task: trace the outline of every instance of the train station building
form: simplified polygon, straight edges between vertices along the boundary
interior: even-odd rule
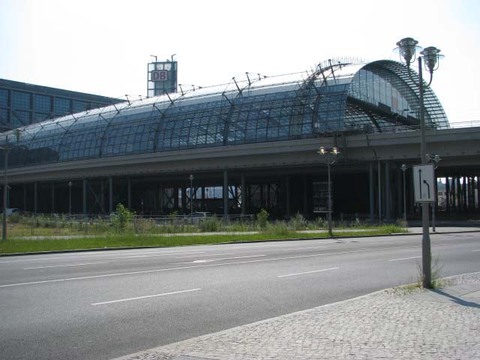
[[[142,215],[187,214],[192,211],[210,212],[227,217],[237,214],[255,214],[263,207],[275,218],[287,218],[297,213],[309,218],[325,215],[330,184],[334,219],[356,218],[385,221],[402,218],[405,209],[409,219],[420,216],[413,197],[412,166],[420,163],[420,105],[417,75],[401,63],[389,60],[366,62],[327,60],[312,71],[280,76],[266,76],[248,73],[223,85],[185,90],[140,100],[119,102],[109,99],[111,105],[97,108],[92,106],[61,116],[20,127],[0,134],[2,150],[0,156],[1,168],[8,161],[9,206],[35,213],[71,213],[89,215],[110,214],[119,202]],[[441,210],[450,213],[479,213],[480,128],[455,129],[451,127],[441,104],[430,87],[426,87],[424,94],[427,151],[442,159],[436,166],[436,176],[443,180],[445,196]]]

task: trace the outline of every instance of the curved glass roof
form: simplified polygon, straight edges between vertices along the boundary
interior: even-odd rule
[[[2,134],[8,137],[10,151],[9,167],[33,166],[41,164],[186,149],[330,136],[334,133],[368,132],[411,131],[418,129],[419,95],[416,83],[418,76],[400,63],[386,60],[369,63],[354,63],[329,60],[317,66],[314,71],[269,77],[247,73],[240,79],[233,78],[230,83],[212,87],[194,89],[147,99],[123,103],[70,115],[21,128]],[[424,95],[427,125],[436,128],[450,127],[441,105],[430,88],[426,88]]]

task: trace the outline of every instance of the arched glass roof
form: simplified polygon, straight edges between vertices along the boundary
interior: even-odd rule
[[[10,147],[9,167],[18,167],[60,162],[208,147],[330,136],[334,133],[408,131],[418,130],[419,97],[417,85],[418,76],[400,63],[392,61],[378,61],[370,63],[356,63],[329,60],[317,66],[314,71],[269,77],[248,73],[240,79],[233,78],[230,83],[212,87],[194,89],[147,99],[118,104],[74,114],[32,125],[6,133]],[[447,118],[440,103],[430,88],[426,88],[424,95],[427,125],[436,128],[449,127]]]

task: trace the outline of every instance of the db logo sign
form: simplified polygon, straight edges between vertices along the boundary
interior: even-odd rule
[[[155,70],[151,72],[151,81],[157,82],[166,81],[168,80],[168,71],[166,70]]]

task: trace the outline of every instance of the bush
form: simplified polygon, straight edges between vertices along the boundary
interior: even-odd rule
[[[112,214],[111,221],[112,224],[116,230],[125,230],[129,221],[133,218],[134,213],[130,211],[130,210],[123,206],[123,204],[119,203],[116,208],[116,213]]]
[[[199,222],[198,226],[201,232],[216,232],[219,230],[220,226],[220,221],[215,217],[209,217],[204,220]]]
[[[296,230],[303,230],[307,227],[308,223],[304,216],[299,213],[298,213],[291,219],[290,223],[293,229]]]
[[[261,209],[259,213],[257,215],[257,222],[259,226],[261,229],[265,229],[267,225],[268,221],[269,214],[265,209]]]

